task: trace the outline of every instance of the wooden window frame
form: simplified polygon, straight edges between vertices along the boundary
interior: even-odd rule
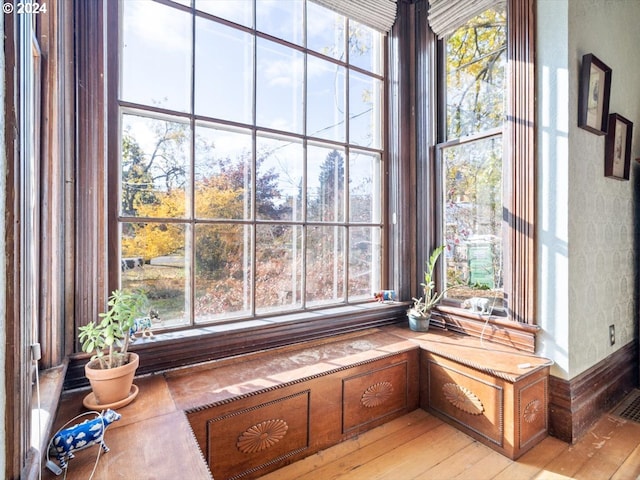
[[[391,32],[385,60],[389,69],[386,95],[390,100],[384,128],[387,141],[389,186],[386,200],[390,217],[386,240],[389,246],[387,283],[403,300],[415,292],[428,251],[435,241],[432,219],[434,174],[428,167],[434,154],[435,124],[430,116],[435,104],[435,48],[437,43],[427,26],[427,1],[400,0],[398,4],[398,17]],[[74,239],[74,324],[67,326],[76,353],[80,351],[76,338],[77,327],[95,318],[104,307],[109,289],[117,284],[118,272],[108,268],[108,251],[117,251],[117,235],[110,235],[116,212],[108,208],[107,197],[117,183],[117,172],[106,169],[108,155],[113,155],[113,146],[117,144],[117,131],[109,127],[106,118],[117,118],[115,98],[116,72],[105,67],[114,52],[113,22],[117,22],[117,1],[87,0],[76,4],[76,115],[76,195],[75,223],[78,227]],[[508,137],[517,148],[512,153],[514,167],[511,174],[514,193],[508,213],[514,254],[511,258],[512,278],[509,288],[512,317],[521,321],[491,319],[487,329],[478,319],[460,309],[442,308],[436,322],[450,329],[514,345],[525,350],[533,350],[535,342],[535,236],[534,53],[533,49],[535,0],[509,0],[509,17],[519,19],[509,31],[509,51],[511,83]],[[339,311],[315,320],[302,317],[252,328],[223,327],[212,333],[136,346],[134,350],[141,355],[141,374],[337,334],[406,321],[406,304],[399,303],[378,308]],[[74,388],[86,384],[83,372],[86,355],[71,354],[65,388]]]
[[[6,322],[4,358],[5,366],[4,372],[6,399],[4,420],[5,456],[4,474],[8,478],[20,478],[39,461],[36,448],[31,442],[39,427],[33,420],[32,411],[35,407],[33,399],[34,383],[37,378],[37,364],[32,345],[39,343],[40,269],[41,228],[40,221],[40,198],[32,193],[40,191],[41,175],[40,148],[42,120],[41,102],[42,60],[38,36],[39,20],[34,14],[5,15],[4,26],[5,37],[4,54],[5,69],[4,86],[4,152],[6,161],[4,206],[5,248],[5,288],[4,305]]]
[[[503,212],[503,221],[507,224],[508,238],[505,247],[505,296],[508,301],[509,319],[492,317],[488,320],[461,308],[442,306],[438,309],[436,323],[451,330],[482,337],[530,351],[535,350],[535,335],[540,329],[535,325],[536,309],[536,234],[535,230],[536,210],[535,107],[535,0],[507,0],[508,75],[507,116],[504,136],[507,192]],[[417,201],[420,209],[419,218],[424,219],[424,225],[417,233],[417,264],[422,265],[437,242],[441,215],[436,195],[438,178],[434,146],[438,138],[442,138],[438,129],[443,127],[441,118],[437,118],[437,85],[440,80],[436,60],[442,53],[442,44],[429,29],[427,19],[427,1],[418,5],[416,25],[419,31],[418,58],[424,66],[417,70],[417,100],[430,107],[417,111],[422,114],[418,119],[418,151],[424,160],[418,164],[419,178],[427,188],[417,194]]]
[[[57,2],[49,5],[46,16],[31,14],[31,26],[25,31],[27,14],[5,16],[5,136],[6,172],[5,181],[5,277],[6,343],[5,373],[7,400],[5,420],[6,440],[5,477],[10,478],[37,478],[53,419],[36,415],[38,409],[55,412],[62,387],[65,353],[65,323],[72,315],[65,315],[66,300],[69,296],[65,268],[69,257],[68,228],[70,188],[65,175],[73,157],[70,107],[73,103],[72,85],[73,71],[71,35],[72,24],[62,21],[72,9],[71,2]],[[30,74],[20,65],[31,56]],[[23,146],[27,135],[32,146]],[[24,96],[32,97],[25,104]],[[23,114],[28,107],[31,113]]]
[[[191,174],[185,176],[191,209],[181,216],[165,218],[153,216],[147,217],[121,210],[119,193],[123,187],[116,182],[108,188],[109,231],[117,231],[126,224],[148,223],[156,225],[164,223],[185,229],[185,249],[192,260],[182,264],[186,274],[186,295],[191,295],[191,300],[186,302],[183,317],[165,319],[165,325],[173,325],[173,331],[236,322],[245,322],[315,310],[325,310],[366,303],[374,299],[369,288],[355,296],[351,291],[351,270],[348,264],[348,253],[341,261],[341,291],[336,298],[323,300],[323,306],[314,305],[304,284],[316,273],[307,263],[313,252],[307,240],[314,228],[336,227],[339,231],[347,252],[354,247],[349,234],[358,228],[385,233],[388,216],[383,213],[379,218],[371,218],[365,221],[352,219],[348,212],[354,203],[350,195],[345,194],[346,213],[330,220],[320,220],[307,213],[310,193],[303,188],[301,213],[280,219],[269,218],[259,215],[256,194],[248,196],[251,205],[244,217],[212,218],[198,212],[196,206],[197,148],[192,145],[186,161],[187,169]],[[359,155],[369,155],[380,160],[377,173],[381,187],[376,193],[375,202],[383,210],[386,178],[381,172],[386,163],[383,138],[371,147],[349,139],[349,126],[347,121],[344,138],[324,138],[312,132],[263,125],[256,117],[256,103],[260,88],[255,77],[248,97],[254,99],[253,118],[249,120],[216,118],[212,112],[200,113],[196,107],[195,77],[191,84],[189,112],[152,105],[147,101],[137,98],[109,97],[109,108],[115,100],[119,108],[114,115],[109,114],[111,124],[116,124],[115,118],[136,117],[151,120],[161,119],[168,122],[182,122],[190,133],[189,137],[193,143],[199,128],[211,131],[228,127],[239,128],[257,145],[265,139],[285,138],[287,142],[296,142],[309,166],[307,154],[312,148],[335,149],[343,156],[345,177],[350,177],[349,171],[352,160]],[[249,306],[243,310],[209,315],[216,318],[207,320],[207,315],[196,315],[198,281],[198,275],[194,273],[198,228],[207,226],[218,228],[224,224],[231,228],[248,227],[252,253],[248,255],[245,281],[250,285],[246,299]],[[259,241],[258,231],[263,227],[290,228],[301,235],[302,279],[294,293],[299,303],[284,305],[281,313],[269,312],[270,305],[259,305],[258,293],[261,289],[255,274],[263,267],[258,259],[259,249],[263,248]],[[309,62],[319,60],[341,69],[347,79],[355,74],[380,83],[382,89],[387,83],[384,73],[377,72],[375,67],[363,69],[346,57],[339,59],[323,56],[305,45],[298,45],[271,36],[257,29],[238,26],[207,13],[176,4],[167,6],[167,11],[188,15],[196,34],[186,41],[193,53],[198,50],[196,25],[201,21],[212,27],[218,25],[249,36],[253,45],[252,66],[245,74],[256,73],[258,67],[256,62],[263,42],[278,46],[305,58],[302,77],[311,77]],[[110,289],[125,288],[126,278],[112,260],[120,257],[121,249],[118,243],[116,250],[109,250]],[[120,147],[118,143],[108,143],[108,169],[121,170],[118,155]],[[373,261],[369,273],[379,272],[380,277],[371,282],[378,288],[386,272],[386,266]],[[380,233],[371,252],[375,258],[384,257],[386,245]],[[123,67],[122,51],[117,51],[108,58],[119,59],[106,65],[110,73]],[[305,100],[299,106],[301,118],[309,118],[309,104]],[[122,45],[123,39],[118,38],[111,27],[109,45]],[[192,53],[190,68],[193,76],[200,66],[196,55]],[[301,170],[302,184],[306,186],[312,182],[306,167]],[[347,108],[350,97],[350,81],[344,84],[344,94]],[[381,97],[377,107],[381,117],[385,109],[386,97]],[[384,46],[384,34],[372,28],[380,43],[375,48]],[[251,168],[253,172],[257,167],[258,150],[256,145]],[[353,28],[352,19],[345,17],[348,21],[347,33]],[[119,78],[110,79],[110,85],[117,85]],[[121,171],[109,178],[116,179],[125,172]],[[344,38],[343,45],[346,50],[349,39]],[[306,30],[306,21],[298,26]],[[117,16],[123,21],[124,11]],[[110,241],[110,249],[117,245]],[[111,213],[120,210],[113,218]]]
[[[75,388],[86,385],[83,370],[88,355],[82,354],[76,338],[77,327],[94,320],[105,305],[109,290],[118,287],[118,268],[109,268],[109,252],[118,252],[117,211],[109,206],[117,204],[117,170],[106,167],[118,157],[118,131],[107,120],[117,118],[117,71],[106,67],[117,59],[118,2],[106,0],[87,0],[76,4],[76,85],[76,89],[77,119],[76,225],[87,225],[77,230],[75,240],[75,299],[74,352],[71,356],[64,388]],[[187,329],[170,339],[132,346],[141,357],[140,375],[204,361],[208,361],[304,341],[393,324],[404,319],[405,305],[366,304],[339,307],[321,312],[296,312],[274,320],[263,319],[246,327],[241,324],[213,325],[209,332],[202,328]],[[384,276],[389,289],[396,285],[393,266],[389,265]],[[384,121],[383,136],[385,145],[395,142],[390,137],[390,126]],[[383,240],[392,250],[396,243],[388,234]],[[389,91],[391,80],[385,83],[385,99],[391,98]],[[389,64],[389,48],[385,48],[385,64]],[[383,201],[386,209],[389,193],[384,191]],[[390,164],[399,160],[397,156],[390,159]]]

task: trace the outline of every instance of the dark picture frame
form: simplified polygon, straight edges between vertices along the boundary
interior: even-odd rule
[[[616,113],[609,114],[608,131],[605,144],[605,176],[611,178],[622,180],[629,180],[633,122]]]
[[[586,54],[583,56],[580,76],[578,106],[579,104],[578,117],[578,126],[598,135],[606,135],[608,126],[609,106],[612,70],[596,57],[592,54]]]

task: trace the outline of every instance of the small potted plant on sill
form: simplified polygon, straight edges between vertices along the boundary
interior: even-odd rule
[[[439,245],[432,253],[427,263],[427,269],[424,273],[424,283],[420,283],[423,289],[423,296],[417,299],[413,298],[414,304],[407,312],[410,329],[414,331],[424,332],[428,331],[432,310],[440,301],[447,289],[440,293],[436,293],[435,284],[433,277],[436,263],[439,257],[442,253],[445,247]]]
[[[107,311],[100,314],[101,320],[97,322],[93,321],[86,325],[79,327],[79,338],[84,352],[93,354],[90,360],[85,366],[85,375],[89,379],[93,392],[85,398],[84,405],[93,409],[119,408],[131,402],[137,394],[137,388],[132,382],[139,363],[139,355],[128,351],[131,332],[137,318],[144,316],[147,311],[148,300],[146,294],[140,291],[127,291],[118,289],[113,291],[109,297]]]

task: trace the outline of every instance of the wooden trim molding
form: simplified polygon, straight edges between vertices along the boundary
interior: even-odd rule
[[[421,104],[415,100],[412,70],[414,66],[413,59],[408,55],[415,47],[411,33],[413,26],[411,22],[412,18],[413,6],[405,2],[398,2],[398,18],[389,35],[387,99],[388,109],[387,135],[388,143],[387,153],[389,178],[387,203],[388,207],[388,219],[395,217],[395,221],[388,221],[388,277],[389,283],[397,292],[401,299],[411,299],[411,292],[415,290],[412,280],[416,278],[415,263],[405,261],[415,249],[415,229],[419,227],[416,212],[415,132],[414,123],[414,112]]]
[[[637,370],[638,348],[636,342],[631,342],[583,373],[570,380],[566,380],[550,375],[549,410],[549,433],[563,441],[573,443],[580,439],[603,413],[608,411],[621,401],[624,396],[638,385]]]
[[[76,327],[98,318],[98,314],[106,304],[107,290],[107,255],[106,188],[107,184],[105,150],[105,89],[103,9],[104,5],[102,0],[75,1],[76,35],[76,122],[76,194],[75,283],[75,315]]]
[[[4,155],[5,159],[4,180],[4,240],[5,244],[4,257],[4,276],[5,342],[4,346],[5,358],[4,372],[5,388],[4,432],[5,468],[3,473],[5,478],[19,478],[22,461],[20,443],[14,439],[20,439],[22,419],[17,412],[21,412],[20,383],[21,363],[16,354],[19,350],[21,331],[19,316],[20,241],[19,212],[17,202],[19,187],[17,163],[19,159],[18,148],[18,124],[16,99],[18,86],[17,61],[18,50],[17,39],[16,15],[4,15],[4,32],[4,96]]]
[[[438,82],[438,41],[428,27],[428,1],[415,2],[415,19],[412,27],[415,32],[413,49],[403,57],[412,61],[413,79],[413,97],[411,125],[415,125],[413,137],[415,145],[411,158],[412,165],[410,189],[411,193],[410,203],[402,208],[411,208],[415,204],[414,212],[415,226],[412,226],[412,261],[407,269],[412,279],[410,299],[420,290],[425,262],[429,259],[430,253],[434,246],[440,243],[436,236],[438,231],[434,226],[435,222],[439,222],[438,203],[435,193],[438,178],[434,169],[435,151],[432,146],[437,142],[437,129],[440,125],[435,119],[439,101],[436,94]]]
[[[509,84],[507,130],[508,142],[511,146],[507,163],[511,166],[510,177],[510,184],[513,190],[507,197],[512,201],[503,215],[510,228],[509,276],[506,288],[511,318],[518,322],[534,324],[536,312],[536,236],[535,232],[536,212],[536,198],[535,92],[535,0],[509,0],[508,5],[509,28],[508,33]]]
[[[38,34],[42,55],[42,84],[41,173],[41,229],[40,250],[41,254],[40,279],[40,341],[42,348],[41,368],[51,368],[62,364],[70,351],[65,344],[65,334],[65,320],[72,318],[72,314],[65,310],[69,295],[67,287],[72,284],[73,276],[65,273],[74,270],[69,265],[73,243],[69,241],[73,231],[73,196],[69,190],[68,184],[73,176],[74,135],[73,130],[74,114],[73,75],[73,24],[65,19],[70,17],[74,7],[71,0],[64,0],[49,4],[47,14],[40,16],[40,28]]]
[[[511,347],[530,353],[535,353],[535,345],[536,335],[540,328],[535,326],[498,317],[484,318],[479,314],[474,313],[458,308],[442,306],[432,317],[432,321],[442,328],[452,331]]]

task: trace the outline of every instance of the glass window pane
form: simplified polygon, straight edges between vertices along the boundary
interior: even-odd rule
[[[252,238],[252,227],[247,225],[214,224],[210,225],[200,224],[195,227],[195,279],[194,312],[196,324],[251,314]]]
[[[345,155],[344,150],[324,146],[308,145],[307,150],[307,218],[311,221],[335,222],[345,220]]]
[[[188,260],[185,254],[185,225],[149,222],[147,223],[121,223],[120,253],[121,263],[121,285],[123,289],[142,289],[146,291],[152,308],[157,312],[159,317],[152,328],[180,326],[189,322],[188,314],[186,310]]]
[[[190,111],[191,57],[191,16],[186,12],[151,1],[122,2],[122,36],[121,100],[185,112]]]
[[[381,208],[382,204],[381,199],[382,183],[381,174],[381,163],[379,154],[363,153],[351,150],[350,154],[349,169],[349,213],[351,222],[377,223],[381,221]]]
[[[345,54],[345,41],[344,36],[346,20],[344,16],[311,2],[307,2],[307,48],[312,50],[339,60],[346,61]]]
[[[159,107],[157,113],[120,104],[122,149],[119,173],[120,182],[121,250],[128,271],[123,274],[123,287],[133,281],[152,281],[140,274],[156,273],[155,295],[169,303],[173,325],[199,325],[306,308],[371,300],[371,292],[380,288],[383,174],[381,165],[383,85],[382,76],[382,35],[308,0],[180,0],[161,2],[123,0],[121,101]],[[177,291],[167,266],[179,257],[181,286]],[[166,110],[183,111],[183,116],[172,115]],[[156,274],[161,265],[166,271],[164,277]],[[193,5],[189,13],[179,5]]]
[[[379,289],[381,282],[381,229],[378,227],[353,227],[349,229],[349,282],[348,289],[349,300],[359,300],[370,299],[373,292]]]
[[[504,238],[502,216],[502,137],[498,136],[451,147],[443,150],[444,176],[444,215],[446,281],[449,288],[446,297],[462,301],[471,297],[489,297],[493,307],[502,308],[503,275],[502,242]]]
[[[195,0],[195,5],[196,9],[230,21],[251,28],[253,25],[253,0]]]
[[[188,124],[127,114],[123,114],[122,119],[121,186],[121,215],[128,216],[166,218],[184,217],[188,213],[189,164],[190,130]]]
[[[304,35],[304,4],[303,0],[256,0],[256,30],[298,45],[303,45]]]
[[[447,116],[447,139],[458,138],[501,126],[504,122],[506,95],[506,48],[507,44],[506,13],[504,9],[498,11],[490,9],[472,20],[449,37],[446,42],[447,58],[446,102]]]
[[[252,124],[253,100],[253,36],[245,32],[201,18],[196,18],[196,44],[194,108],[196,114],[248,124]]]
[[[346,113],[345,98],[346,69],[335,64],[312,56],[307,56],[307,136],[316,137],[342,142],[346,140],[345,117]]]
[[[296,226],[274,225],[257,225],[256,233],[256,312],[262,313],[301,307],[302,303],[302,227]]]
[[[196,128],[195,157],[195,214],[197,219],[251,219],[251,215],[252,141],[252,136],[250,130],[225,128],[198,124]]]
[[[382,52],[382,34],[370,28],[350,19],[349,24],[349,64],[379,75],[382,75],[382,63],[383,59]]]
[[[382,126],[381,121],[382,107],[382,81],[350,70],[349,83],[349,140],[351,144],[375,148],[382,148]]]
[[[302,195],[304,154],[303,145],[299,140],[288,137],[269,137],[258,135],[256,141],[257,156],[256,163],[257,170],[256,187],[256,218],[263,220],[289,220],[300,221],[302,217]]]
[[[306,277],[306,297],[308,306],[316,306],[324,304],[334,304],[344,301],[344,282],[345,274],[344,270],[345,228],[336,226],[308,226],[306,240],[306,269],[308,273]]]
[[[257,44],[256,125],[294,133],[302,133],[303,129],[304,69],[304,54],[271,41],[258,38]]]

